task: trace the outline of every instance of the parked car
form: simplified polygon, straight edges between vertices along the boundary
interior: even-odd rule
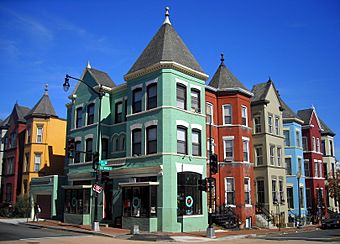
[[[323,220],[321,224],[321,228],[323,229],[330,228],[340,228],[340,214]]]

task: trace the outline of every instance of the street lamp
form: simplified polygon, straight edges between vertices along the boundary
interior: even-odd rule
[[[102,85],[99,85],[99,89],[97,90],[92,87],[82,80],[68,75],[69,74],[66,74],[65,79],[63,86],[64,91],[66,92],[69,90],[70,86],[69,79],[73,79],[78,81],[84,84],[89,88],[98,96],[99,100],[99,112],[97,128],[97,134],[96,151],[93,155],[93,168],[95,171],[95,184],[97,185],[99,181],[99,172],[97,163],[95,158],[99,159],[98,157],[100,148],[99,146],[100,142],[101,134],[100,136],[101,118],[101,105],[102,97],[103,97],[105,93],[102,87]],[[93,231],[100,231],[98,217],[98,193],[96,190],[95,195],[95,199],[94,218],[92,228]]]
[[[301,172],[300,170],[297,174],[297,182],[298,188],[297,186],[298,196],[298,221],[297,228],[300,228],[302,226],[301,221],[301,203],[300,188],[300,184]]]

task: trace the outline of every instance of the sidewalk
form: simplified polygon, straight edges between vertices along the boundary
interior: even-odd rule
[[[82,233],[103,236],[114,238],[130,240],[151,241],[167,241],[190,242],[197,241],[195,242],[211,241],[212,239],[207,238],[205,232],[176,233],[155,232],[157,233],[142,232],[136,235],[131,235],[129,230],[109,227],[105,227],[101,226],[99,232],[92,231],[90,225],[78,225],[63,223],[58,221],[48,220],[42,221],[25,223],[28,225],[41,227],[46,228],[57,229]],[[318,227],[314,225],[310,225],[299,229],[295,228],[281,228],[281,232],[277,229],[263,229],[229,230],[215,230],[216,238],[213,240],[228,240],[244,238],[253,238],[257,236],[261,236],[281,233],[282,235],[293,232],[312,231],[316,230]]]

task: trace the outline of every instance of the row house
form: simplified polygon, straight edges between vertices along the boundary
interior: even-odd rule
[[[74,158],[68,158],[66,169],[69,184],[65,188],[65,201],[64,220],[71,223],[88,224],[92,222],[94,214],[91,185],[95,182],[95,173],[92,167],[92,156],[99,148],[101,160],[107,161],[107,166],[114,167],[109,171],[100,171],[104,191],[99,196],[99,220],[129,229],[137,223],[141,230],[173,232],[188,231],[204,231],[207,226],[207,203],[206,193],[199,191],[198,180],[206,177],[206,168],[205,115],[205,81],[209,79],[175,30],[170,22],[167,9],[165,20],[150,42],[124,77],[126,82],[116,86],[110,77],[104,72],[94,69],[90,65],[86,67],[79,83],[70,97],[72,101],[67,106],[67,137],[75,139],[76,151]],[[100,103],[98,96],[88,86],[106,92]]]
[[[325,181],[326,197],[326,202],[328,210],[331,214],[333,212],[339,213],[340,209],[339,208],[337,199],[331,196],[331,195],[328,188],[328,179],[336,178],[336,162],[334,146],[334,140],[335,134],[320,117],[319,120],[322,128],[321,133],[321,144],[323,156],[324,172]]]
[[[220,213],[224,213],[228,207],[237,217],[237,225],[244,222],[244,227],[249,228],[255,223],[255,204],[253,183],[254,181],[254,172],[252,138],[252,128],[250,106],[250,98],[252,94],[229,70],[225,65],[223,55],[222,55],[220,65],[209,83],[206,87],[206,103],[207,125],[206,130],[207,146],[208,154],[210,139],[212,144],[212,152],[218,155],[218,173],[214,175],[215,181],[215,212]]]
[[[0,125],[0,203],[2,202],[3,196],[4,185],[3,184],[3,173],[5,172],[4,165],[4,154],[7,131],[8,131],[8,124],[9,116],[3,120],[1,120]]]
[[[313,217],[312,221],[320,220],[323,216],[327,216],[325,181],[325,174],[323,160],[323,155],[321,146],[321,131],[322,129],[320,121],[314,107],[309,109],[299,110],[297,114],[303,120],[302,131],[302,139],[304,154],[304,162],[306,185],[306,197],[307,207],[309,214]]]
[[[281,103],[284,110],[282,115],[283,119],[284,148],[284,161],[286,169],[287,193],[288,221],[291,225],[295,223],[297,224],[300,223],[306,218],[307,214],[305,190],[306,189],[305,178],[305,173],[303,156],[302,137],[302,126],[303,122],[293,110],[281,99]]]
[[[274,222],[283,225],[287,224],[288,220],[288,216],[286,176],[286,170],[284,162],[284,142],[282,116],[283,107],[279,96],[272,80],[258,84],[253,87],[252,92],[254,95],[251,99],[251,111],[253,122],[253,143],[255,158],[255,165],[254,169],[256,186],[256,195],[257,213],[266,213],[274,218]],[[259,219],[257,225],[265,225],[267,224]]]

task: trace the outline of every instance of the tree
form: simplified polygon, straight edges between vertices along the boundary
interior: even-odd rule
[[[328,177],[328,181],[327,179],[328,185],[329,195],[330,197],[335,199],[335,201],[337,201],[339,207],[340,205],[340,170],[337,170],[334,175],[334,177]]]

